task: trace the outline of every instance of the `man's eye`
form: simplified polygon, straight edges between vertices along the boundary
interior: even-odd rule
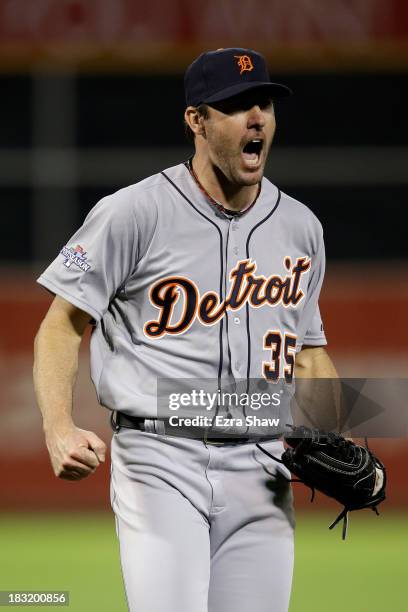
[[[266,109],[272,104],[272,100],[268,98],[263,98],[261,99],[255,99],[248,101],[248,102],[245,106],[244,110],[247,110],[251,108],[256,105],[258,105],[262,110]]]
[[[262,110],[264,110],[270,107],[273,101],[269,98],[249,98],[247,99],[239,97],[240,98],[227,100],[212,104],[214,107],[219,110],[225,114],[231,114],[238,113],[242,111],[247,111],[255,105],[259,105]]]
[[[272,105],[272,100],[270,99],[265,99],[259,102],[259,104],[260,108],[265,109],[266,109]]]

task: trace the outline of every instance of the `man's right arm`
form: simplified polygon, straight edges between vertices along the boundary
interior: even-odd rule
[[[106,445],[95,433],[75,427],[72,416],[73,400],[73,391],[77,375],[79,350],[84,332],[91,318],[89,314],[77,308],[62,298],[57,296],[54,300],[36,335],[34,350],[34,382],[37,401],[43,417],[43,426],[48,450],[55,475],[63,479],[78,480],[94,472],[98,465],[105,460]]]

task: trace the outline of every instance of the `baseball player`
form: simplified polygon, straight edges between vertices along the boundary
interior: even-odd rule
[[[258,450],[250,427],[238,436],[224,436],[205,425],[203,438],[168,434],[158,409],[158,386],[161,379],[215,380],[219,388],[234,381],[260,379],[269,388],[283,378],[336,376],[324,346],[326,342],[318,306],[325,265],[322,227],[311,211],[262,176],[276,127],[273,100],[291,94],[286,86],[271,82],[264,57],[252,50],[236,48],[203,53],[188,67],[185,77],[185,124],[196,149],[191,159],[101,199],[38,281],[56,296],[36,336],[34,378],[49,453],[56,477],[77,480],[92,474],[105,459],[105,443],[94,433],[77,428],[72,419],[72,399],[82,335],[89,322],[93,325],[91,340],[91,374],[100,404],[115,413],[112,446],[111,502],[115,515],[128,608],[134,612],[282,612],[288,609],[292,577],[294,521],[288,471]],[[263,447],[274,456],[281,456],[284,446],[277,433],[263,438]],[[152,118],[152,129],[160,129],[156,118]]]

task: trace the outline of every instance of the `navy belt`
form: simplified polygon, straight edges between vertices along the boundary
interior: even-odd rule
[[[145,431],[145,417],[136,417],[125,414],[114,410],[111,414],[111,426],[114,431],[118,431],[122,427],[133,429],[136,429],[141,431]]]
[[[146,431],[145,424],[145,420],[154,421],[158,419],[147,419],[144,417],[137,417],[125,414],[114,410],[111,414],[111,426],[114,431],[119,431],[120,427],[134,429],[141,431]],[[239,444],[251,442],[256,443],[258,439],[247,437],[214,437],[216,436],[207,437],[203,436],[203,441],[215,444]]]

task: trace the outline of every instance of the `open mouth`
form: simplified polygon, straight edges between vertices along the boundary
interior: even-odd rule
[[[253,139],[244,146],[243,151],[243,157],[245,161],[248,166],[257,166],[259,162],[260,156],[263,146],[263,141],[260,139]]]

